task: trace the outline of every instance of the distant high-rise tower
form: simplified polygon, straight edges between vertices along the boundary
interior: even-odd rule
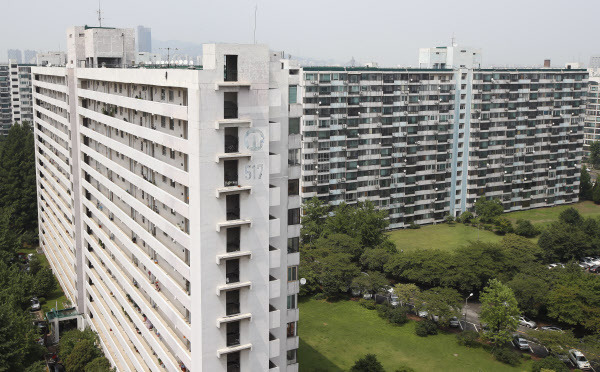
[[[597,55],[590,57],[590,61],[589,68],[600,68],[600,55]]]
[[[35,64],[36,62],[36,58],[37,52],[34,50],[25,50],[23,54],[23,58],[24,58],[23,62],[26,64]]]
[[[142,26],[138,26],[137,30],[138,34],[138,52],[152,52],[151,37],[151,28]]]
[[[7,52],[7,59],[16,61],[17,64],[21,64],[22,62],[22,53],[20,49],[9,49]]]

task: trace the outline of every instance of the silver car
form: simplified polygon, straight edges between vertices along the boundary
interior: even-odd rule
[[[524,316],[520,316],[519,319],[519,323],[522,327],[523,326],[533,329],[537,327],[537,323],[534,321]]]

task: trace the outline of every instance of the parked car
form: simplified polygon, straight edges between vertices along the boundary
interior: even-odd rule
[[[572,364],[577,368],[581,370],[590,370],[591,366],[589,362],[581,352],[575,349],[571,349],[568,353]]]
[[[519,319],[519,324],[526,327],[531,328],[533,329],[537,327],[537,323],[534,321],[524,316],[520,316]]]
[[[530,350],[530,347],[528,341],[524,338],[520,337],[519,335],[515,335],[513,338],[513,344],[517,349],[522,350]]]
[[[600,273],[600,265],[595,265],[597,266],[593,266],[589,268],[589,272],[591,273],[595,273],[596,274]]]
[[[399,298],[395,293],[392,287],[388,291],[390,295],[390,301],[389,301],[391,306],[396,307],[399,305]]]
[[[560,328],[555,326],[543,326],[539,329],[546,331],[553,331],[562,332],[564,331]]]
[[[41,309],[41,305],[37,297],[33,297],[31,300],[31,311],[37,311]]]
[[[558,267],[559,265],[560,264],[552,263],[554,264],[550,264],[548,265],[548,269],[552,269]]]
[[[429,314],[428,311],[424,310],[421,310],[417,312],[417,315],[422,318],[428,318]]]
[[[451,317],[449,321],[449,326],[451,327],[458,328],[460,326],[459,319],[456,317]]]
[[[600,265],[600,259],[593,257],[586,257],[583,259],[585,262],[589,262],[592,265],[597,266],[595,265]]]

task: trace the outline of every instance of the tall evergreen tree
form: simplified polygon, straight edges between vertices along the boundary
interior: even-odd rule
[[[594,168],[597,168],[598,165],[600,165],[600,142],[596,141],[590,144],[590,154],[589,161]]]
[[[600,175],[596,180],[596,181],[592,189],[592,199],[596,204],[600,204]]]
[[[585,165],[582,165],[581,171],[580,182],[580,200],[592,200],[592,187],[591,178],[589,173]]]
[[[34,140],[32,127],[26,122],[12,126],[0,149],[0,193],[0,208],[12,208],[13,214],[12,223],[15,230],[20,232],[33,231],[37,228],[37,212],[36,185]]]

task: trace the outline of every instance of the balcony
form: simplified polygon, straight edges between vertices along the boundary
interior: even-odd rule
[[[244,257],[248,257],[250,259],[252,255],[252,251],[236,251],[227,253],[223,254],[220,254],[216,256],[216,263],[221,265],[221,261]]]
[[[217,318],[216,323],[217,321],[217,328],[220,328],[222,323],[228,323],[247,319],[251,321],[252,315],[251,313],[245,313],[243,314],[239,314]],[[239,344],[239,339],[238,342]]]
[[[216,294],[220,297],[221,292],[245,288],[251,288],[252,284],[249,280],[244,282],[236,282],[217,286],[216,290]]]
[[[236,352],[244,350],[252,350],[252,344],[250,343],[246,343],[248,344],[245,344],[234,346],[223,348],[217,350],[217,356],[219,359],[222,355]]]
[[[269,297],[270,299],[277,298],[281,295],[281,281],[271,276],[270,275],[269,288]]]
[[[274,358],[279,356],[280,354],[280,340],[276,338],[271,334],[270,333],[269,342],[269,358]]]
[[[224,119],[218,120],[216,122],[215,129],[220,129],[233,127],[240,128],[248,128],[252,127],[252,120],[250,119],[232,118],[226,118],[228,119]],[[229,117],[232,114],[228,114]]]
[[[247,225],[251,227],[251,219],[239,219],[235,220],[229,220],[222,222],[217,223],[216,227],[216,231],[219,232],[224,228],[229,228]]]

